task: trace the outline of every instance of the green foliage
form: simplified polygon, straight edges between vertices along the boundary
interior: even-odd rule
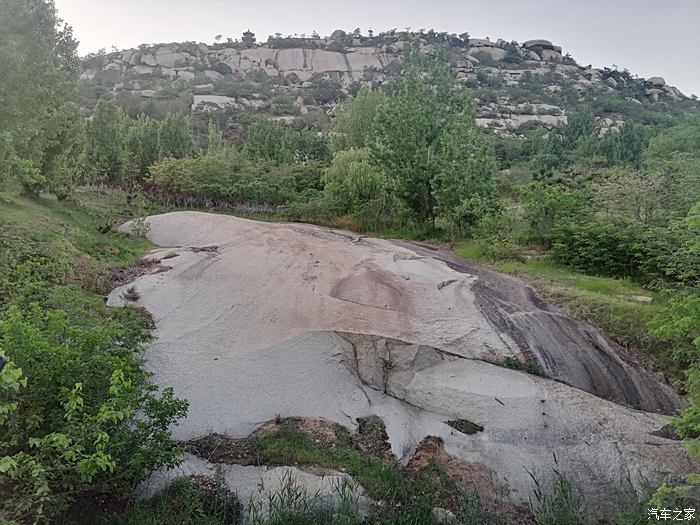
[[[608,133],[599,141],[598,150],[600,154],[608,160],[609,165],[623,165],[640,166],[642,159],[642,155],[649,141],[649,132],[646,127],[632,122],[628,122],[623,125],[620,131]]]
[[[116,516],[106,521],[107,525],[229,525],[233,523],[237,523],[240,516],[240,504],[234,495],[221,486],[206,489],[201,487],[194,481],[183,478],[174,482],[168,487],[146,502],[137,505],[124,514]]]
[[[160,126],[158,122],[145,115],[141,115],[136,121],[132,121],[126,134],[126,145],[127,165],[129,169],[131,177],[137,180],[142,180],[147,175],[149,166],[157,162],[161,157],[160,140],[159,136],[160,132]]]
[[[531,374],[536,375],[542,376],[543,374],[542,370],[537,364],[529,362],[523,362],[513,357],[508,356],[504,358],[503,362],[503,366],[511,369],[523,371]]]
[[[673,344],[673,358],[685,366],[689,366],[685,387],[691,398],[690,406],[673,422],[677,432],[684,439],[690,452],[700,458],[700,288],[683,294],[676,294],[668,300],[666,307],[655,317],[651,324],[654,334],[661,338]]]
[[[127,120],[123,112],[113,101],[106,99],[100,99],[96,105],[93,117],[88,126],[88,138],[86,155],[89,168],[96,179],[112,182],[119,182],[124,175],[126,158],[125,153],[125,136]]]
[[[170,439],[169,426],[185,414],[187,404],[175,398],[170,388],[159,392],[141,366],[140,353],[149,336],[145,329],[147,322],[136,310],[107,308],[102,297],[68,284],[72,280],[85,277],[87,254],[80,252],[67,239],[78,240],[69,230],[80,227],[76,221],[51,231],[55,212],[44,207],[36,219],[22,207],[3,210],[0,243],[0,352],[9,361],[0,374],[0,493],[0,519],[24,522],[44,522],[56,518],[78,498],[95,494],[126,495],[150,470],[175,465],[181,449]],[[14,212],[21,220],[38,220],[44,231],[16,226],[12,219]],[[95,223],[88,218],[84,223],[87,228],[96,229]],[[79,259],[82,265],[79,272],[73,267]]]
[[[556,228],[563,224],[583,222],[589,215],[591,211],[587,203],[587,190],[570,189],[562,185],[550,185],[537,182],[525,186],[522,190],[522,202],[525,220],[529,227],[528,240],[540,243],[546,246],[550,246],[553,240]]]
[[[436,161],[437,167],[433,187],[436,204],[436,215],[457,226],[459,230],[476,226],[482,218],[496,211],[495,190],[492,178],[496,170],[495,154],[491,143],[486,134],[476,128],[474,124],[456,119],[448,123],[438,139]]]
[[[53,0],[4,0],[0,5],[0,61],[3,71],[0,77],[0,92],[3,98],[0,110],[0,158],[3,164],[0,171],[17,179],[27,194],[36,195],[45,187],[49,176],[72,168],[63,165],[66,152],[73,148],[80,120],[74,118],[76,106],[71,104],[77,99],[77,44],[72,37],[72,30],[58,19]]]
[[[332,138],[332,147],[335,152],[354,148],[361,149],[367,147],[377,113],[379,107],[386,102],[386,96],[383,91],[370,91],[362,88],[355,96],[339,104],[335,109],[334,128]]]
[[[440,141],[443,134],[455,131],[455,122],[462,122],[470,126],[474,123],[470,103],[463,90],[458,88],[456,80],[445,59],[444,54],[440,53],[436,61],[428,65],[429,73],[426,78],[422,73],[422,61],[417,46],[409,46],[404,57],[402,74],[394,79],[387,101],[379,106],[374,123],[373,138],[369,145],[373,161],[387,176],[396,180],[397,195],[420,221],[434,220],[436,200],[433,190],[440,163]],[[453,149],[444,147],[445,157],[453,153]],[[443,141],[451,142],[445,137]]]
[[[297,162],[302,163],[312,161],[327,161],[329,157],[329,148],[326,140],[307,129],[296,129],[289,125],[269,120],[257,119],[250,125],[244,147],[245,152],[249,159],[256,162],[270,162],[277,166]]]
[[[585,525],[589,523],[582,491],[566,475],[558,469],[558,465],[553,470],[553,475],[548,487],[532,472],[528,472],[534,483],[534,501],[530,503],[534,510],[536,525]],[[555,456],[555,464],[558,461]]]
[[[193,139],[190,119],[182,113],[172,113],[167,116],[160,125],[160,148],[162,157],[172,157],[177,159],[189,156],[193,154],[195,150],[194,140]]]
[[[207,194],[225,195],[232,185],[232,173],[225,157],[220,154],[207,154],[198,157],[184,158],[180,159],[168,157],[150,166],[149,170],[150,176],[149,180],[159,185],[178,191],[197,192]]]
[[[325,185],[324,194],[332,208],[341,214],[359,212],[364,209],[371,208],[373,204],[388,211],[391,207],[391,181],[371,163],[368,149],[349,149],[335,154],[331,166],[326,170],[323,179]]]
[[[566,143],[569,147],[573,147],[581,140],[585,140],[591,138],[595,133],[594,115],[590,109],[582,109],[568,116],[568,121],[564,130],[564,134]]]

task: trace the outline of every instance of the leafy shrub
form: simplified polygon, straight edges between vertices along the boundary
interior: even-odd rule
[[[26,239],[4,238],[3,244],[13,249],[0,251],[0,291],[3,305],[0,309],[0,352],[9,362],[0,373],[0,494],[0,521],[45,522],[63,512],[77,499],[88,494],[126,495],[150,470],[175,465],[181,449],[170,439],[169,426],[185,415],[188,403],[176,399],[171,388],[158,392],[141,366],[140,352],[149,338],[146,319],[134,309],[108,309],[100,297],[63,284],[73,274],[71,253],[58,241],[40,244]]]

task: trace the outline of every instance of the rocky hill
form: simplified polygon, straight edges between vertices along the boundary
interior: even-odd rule
[[[86,86],[85,106],[88,112],[92,102],[107,90],[112,90],[129,112],[165,113],[175,110],[208,110],[233,109],[254,111],[284,121],[300,118],[322,120],[339,100],[363,86],[380,87],[397,71],[402,52],[408,42],[419,40],[421,54],[434,56],[439,46],[446,45],[450,62],[463,86],[474,89],[479,125],[492,128],[505,135],[517,135],[523,126],[542,125],[550,128],[567,122],[567,114],[583,103],[593,105],[601,135],[619,127],[620,122],[629,119],[650,123],[675,115],[698,111],[698,98],[686,96],[659,76],[641,80],[624,70],[579,65],[570,55],[548,40],[538,39],[519,43],[429,32],[412,33],[392,31],[375,36],[349,35],[339,29],[326,38],[270,37],[265,44],[256,44],[253,33],[247,32],[242,40],[208,45],[191,42],[141,46],[137,49],[92,55],[84,58],[82,78]]]

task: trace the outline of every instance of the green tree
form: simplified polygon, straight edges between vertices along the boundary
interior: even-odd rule
[[[182,113],[174,113],[168,115],[161,124],[160,131],[160,144],[161,152],[163,157],[183,158],[194,154],[195,148],[190,119]]]
[[[221,133],[215,121],[210,120],[207,129],[207,145],[206,150],[208,154],[214,154],[223,152],[226,147],[226,142]]]
[[[71,102],[66,102],[52,114],[52,118],[46,121],[44,130],[47,138],[47,145],[44,155],[41,172],[46,174],[48,181],[47,188],[60,199],[65,198],[79,183],[82,157],[85,147],[85,121],[79,110],[78,104]]]
[[[370,91],[362,88],[354,97],[343,102],[335,107],[335,117],[332,141],[332,149],[336,152],[353,148],[358,149],[365,148],[369,143],[374,122],[379,107],[387,100],[383,91]]]
[[[98,101],[88,128],[87,156],[88,168],[98,179],[113,182],[117,182],[121,180],[124,174],[126,158],[125,152],[126,117],[117,104],[110,100],[103,98]]]
[[[3,162],[2,173],[19,179],[25,193],[35,195],[46,186],[49,175],[42,170],[49,165],[54,173],[58,171],[57,160],[62,158],[61,149],[73,146],[64,142],[71,134],[56,133],[65,121],[66,103],[77,100],[77,44],[72,36],[72,30],[58,18],[53,0],[3,0],[0,4],[0,62],[2,70],[0,77],[0,152]]]
[[[459,87],[443,53],[431,64],[424,65],[416,44],[407,48],[403,61],[403,71],[392,83],[387,101],[378,108],[370,149],[373,161],[388,176],[396,180],[398,196],[420,221],[435,220],[435,197],[433,193],[433,183],[438,170],[438,142],[445,127],[455,119],[470,119],[471,110],[469,99]],[[423,75],[423,68],[428,68],[428,75]]]
[[[360,211],[363,207],[373,202],[377,202],[381,205],[388,205],[390,198],[390,182],[371,162],[369,151],[365,149],[351,149],[336,153],[332,163],[323,176],[325,195],[332,207],[340,213],[351,213]]]
[[[486,133],[478,129],[473,121],[462,119],[453,119],[442,132],[438,140],[436,154],[436,173],[433,183],[437,215],[444,218],[457,227],[460,233],[467,227],[475,226],[483,216],[496,209],[495,190],[492,177],[498,167],[493,146]]]
[[[140,180],[144,178],[148,171],[148,167],[155,163],[161,158],[160,141],[160,126],[158,122],[145,115],[141,115],[136,121],[132,122],[128,129],[126,136],[126,151],[128,162],[133,171],[133,175],[136,179]]]
[[[249,30],[247,30],[247,31],[243,33],[242,38],[241,40],[246,47],[251,48],[255,46],[256,41],[255,34],[253,33]]]
[[[564,131],[565,143],[569,149],[573,148],[579,140],[585,140],[595,135],[594,113],[588,108],[584,108],[569,115],[567,124]]]
[[[599,149],[600,153],[607,158],[609,165],[630,165],[636,167],[641,166],[642,156],[648,144],[650,133],[647,127],[633,122],[626,122],[618,132],[610,132],[601,139],[599,143]]]

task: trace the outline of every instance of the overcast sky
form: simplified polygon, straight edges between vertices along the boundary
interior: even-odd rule
[[[277,32],[287,34],[319,32],[323,37],[338,28],[349,30],[360,27],[365,35],[368,28],[378,32],[393,28],[432,29],[457,33],[468,32],[472,37],[523,41],[535,38],[546,38],[561,46],[583,65],[591,64],[595,67],[618,65],[641,77],[661,76],[687,94],[700,94],[700,0],[476,0],[249,0],[244,2],[228,0],[56,0],[59,13],[74,29],[82,54],[113,46],[122,49],[145,43],[192,41],[211,43],[216,35],[237,38],[249,27],[261,41]]]

